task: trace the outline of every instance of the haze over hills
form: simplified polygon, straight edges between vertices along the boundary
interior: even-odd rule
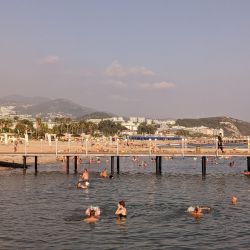
[[[97,116],[106,117],[110,117],[110,114],[103,112],[87,107],[82,106],[75,103],[69,100],[61,98],[52,100],[48,98],[42,97],[26,97],[17,95],[5,96],[7,97],[0,98],[0,106],[15,106],[14,110],[17,115],[30,115],[34,117],[38,116],[41,117],[48,117],[48,118],[64,116],[66,117],[77,118],[81,117],[90,116],[96,117]]]
[[[19,106],[32,105],[41,104],[39,103],[50,101],[51,99],[49,98],[37,96],[31,97],[27,97],[19,95],[7,95],[9,96],[1,97],[0,100],[0,105],[8,105]]]
[[[58,117],[68,117],[80,119],[87,119],[94,118],[99,119],[112,117],[117,115],[96,110],[89,107],[82,106],[71,101],[67,99],[59,98],[61,99],[52,99],[44,97],[26,97],[18,95],[13,95],[0,98],[0,106],[14,106],[13,111],[15,111],[17,115],[30,115],[33,117],[51,118]],[[246,136],[250,135],[250,123],[245,121],[228,117],[220,116],[222,117],[213,117],[194,119],[176,119],[176,125],[187,127],[196,127],[203,126],[216,129],[223,128],[225,136]]]
[[[205,126],[211,128],[217,129],[222,128],[224,131],[225,136],[249,136],[250,134],[250,123],[242,120],[236,119],[229,117],[207,117],[209,118],[189,119],[178,119],[176,120],[176,124],[181,126],[188,127],[192,127]]]

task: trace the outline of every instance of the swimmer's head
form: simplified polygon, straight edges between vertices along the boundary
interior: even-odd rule
[[[124,207],[125,207],[125,201],[121,200],[120,202],[119,200],[119,204]]]
[[[113,175],[110,175],[109,177],[110,179],[114,178]]]
[[[231,202],[233,205],[237,204],[237,200],[238,200],[236,196],[232,196],[231,201]]]
[[[89,214],[90,216],[91,218],[91,216],[95,216],[95,210],[93,209],[91,209]]]

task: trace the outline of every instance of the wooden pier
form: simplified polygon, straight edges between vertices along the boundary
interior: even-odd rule
[[[45,158],[52,157],[64,159],[66,166],[66,173],[70,173],[70,160],[73,159],[74,163],[74,172],[77,173],[78,163],[78,159],[84,157],[106,157],[110,158],[110,170],[112,176],[115,171],[115,164],[117,175],[121,172],[122,167],[120,164],[121,157],[149,157],[155,159],[155,169],[157,176],[162,173],[162,157],[173,158],[178,158],[193,157],[201,159],[201,169],[202,177],[206,177],[207,158],[211,157],[215,158],[220,157],[244,157],[247,161],[246,165],[249,172],[250,170],[250,140],[248,136],[247,140],[237,140],[235,144],[230,141],[223,144],[224,150],[223,154],[218,148],[218,141],[213,139],[209,140],[188,140],[184,138],[180,141],[158,141],[156,140],[140,141],[117,140],[113,141],[101,141],[97,139],[87,139],[79,141],[54,141],[49,144],[43,140],[37,141],[32,141],[19,145],[17,149],[12,152],[13,149],[11,144],[7,145],[0,144],[0,161],[6,159],[10,159],[11,163],[8,164],[13,166],[13,159],[19,158],[19,166],[22,164],[24,171],[27,167],[27,159],[30,158],[34,159],[34,166],[35,174],[38,174],[38,168],[39,158],[41,163]],[[9,163],[5,162],[5,166]]]
[[[0,156],[18,156],[23,158],[23,169],[26,170],[27,168],[27,158],[34,158],[34,162],[35,174],[37,174],[38,170],[38,158],[47,156],[54,157],[63,157],[66,161],[66,173],[69,174],[70,166],[70,159],[74,159],[74,173],[77,173],[78,163],[78,157],[99,157],[97,158],[105,157],[110,157],[111,161],[110,162],[110,171],[111,175],[114,175],[115,170],[115,156],[116,160],[117,174],[121,173],[120,172],[120,157],[149,157],[155,160],[155,167],[157,175],[161,175],[162,171],[162,157],[172,158],[172,157],[176,158],[180,158],[191,157],[201,158],[201,173],[203,178],[205,178],[206,174],[207,157],[223,157],[227,158],[232,157],[242,157],[246,158],[246,167],[247,171],[250,171],[250,154],[218,154],[219,153],[213,154],[207,154],[195,153],[189,154],[187,153],[183,154],[183,152],[168,154],[140,154],[142,153],[136,154],[117,154],[99,153],[101,152],[88,154],[78,153],[57,153],[56,155],[53,153],[32,153],[28,154],[16,153],[7,153],[0,152]]]

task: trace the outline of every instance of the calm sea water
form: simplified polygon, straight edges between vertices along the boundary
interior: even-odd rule
[[[91,187],[87,190],[79,190],[74,187],[80,175],[72,173],[66,175],[64,166],[60,164],[56,165],[38,166],[39,173],[35,177],[33,167],[27,170],[24,176],[22,170],[16,170],[0,171],[0,249],[133,249],[249,249],[250,239],[250,179],[240,173],[246,168],[246,159],[228,159],[208,160],[206,180],[201,179],[201,159],[195,160],[191,158],[167,160],[163,159],[163,176],[155,176],[155,166],[148,157],[135,162],[128,158],[120,159],[121,174],[113,179],[103,179],[99,177],[100,170],[107,166],[105,160],[99,165],[95,164],[91,166],[83,163],[80,168],[89,167]],[[101,210],[101,219],[95,224],[87,224],[81,220],[84,218],[84,210],[91,205],[99,206]],[[188,207],[197,204],[212,206],[212,212],[197,220],[185,212]],[[117,203],[121,199],[125,200],[128,213],[127,221],[121,223],[117,221],[114,213],[116,209]],[[235,206],[230,204],[231,195],[236,195],[239,203]],[[234,161],[234,167],[229,167],[229,161]],[[143,167],[142,161],[146,161],[148,165]]]

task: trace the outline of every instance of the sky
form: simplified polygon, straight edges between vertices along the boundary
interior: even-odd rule
[[[250,100],[250,1],[246,0],[141,0],[43,0],[0,0],[0,97],[15,94],[27,96],[42,96],[52,98],[67,98],[81,105],[123,116],[144,116],[150,118],[195,118],[219,116],[227,116],[250,121],[250,113],[248,107]]]

